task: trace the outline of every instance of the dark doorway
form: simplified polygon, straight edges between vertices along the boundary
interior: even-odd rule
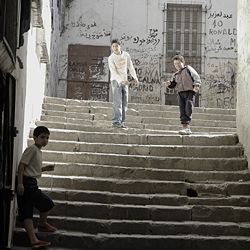
[[[68,62],[67,85],[67,98],[77,99],[92,100],[109,101],[109,72],[107,63],[107,59],[110,54],[110,47],[104,46],[77,45],[69,45],[68,50]]]
[[[0,72],[0,91],[1,95],[0,102],[0,197],[0,233],[1,237],[0,242],[0,249],[8,249],[12,237],[10,227],[12,228],[11,222],[13,218],[11,211],[14,213],[13,209],[11,207],[13,200],[14,194],[13,175],[16,175],[13,172],[13,158],[14,138],[17,132],[14,126],[15,110],[15,89],[16,81],[10,74],[4,75]]]

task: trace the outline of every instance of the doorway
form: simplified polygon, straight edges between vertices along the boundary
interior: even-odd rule
[[[108,57],[110,54],[110,47],[106,46],[75,45],[69,45],[68,50],[68,61],[67,84],[67,98],[73,99],[94,100],[105,101],[109,101],[109,78],[108,61]]]
[[[15,78],[8,74],[5,75],[0,72],[0,139],[0,204],[0,233],[1,237],[0,242],[0,249],[9,249],[11,244],[14,218],[15,216],[14,214],[15,212],[13,208],[14,196],[14,184],[13,177],[16,173],[13,173],[13,160],[14,138],[17,133],[15,126],[14,128],[15,112],[15,95],[16,83]]]

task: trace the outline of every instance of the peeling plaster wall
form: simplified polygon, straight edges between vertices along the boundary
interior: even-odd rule
[[[250,93],[250,86],[249,82],[250,76],[250,46],[249,48],[250,40],[249,28],[250,26],[250,8],[248,0],[238,0],[238,16],[241,16],[238,20],[238,43],[239,47],[238,62],[238,71],[237,100],[237,129],[240,141],[244,146],[245,150],[245,154],[250,158],[250,97],[249,99]]]
[[[221,1],[213,0],[179,0],[172,1],[160,0],[156,1],[148,0],[101,0],[73,0],[66,3],[64,26],[61,36],[59,63],[59,87],[57,91],[57,96],[66,97],[67,60],[68,56],[67,53],[69,44],[95,45],[110,46],[110,42],[112,38],[117,38],[121,40],[123,49],[129,52],[133,61],[135,67],[141,84],[139,88],[136,88],[132,85],[130,89],[129,101],[134,102],[157,103],[165,104],[165,88],[162,82],[163,54],[163,42],[164,20],[163,9],[164,3],[191,4],[201,4],[207,12],[203,12],[203,23],[202,72],[203,82],[200,106],[213,107],[230,108],[235,107],[236,99],[236,80],[237,55],[236,32],[236,0],[227,0],[227,4]]]

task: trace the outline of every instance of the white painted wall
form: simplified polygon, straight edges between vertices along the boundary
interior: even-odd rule
[[[239,48],[238,65],[239,63],[238,72],[237,97],[237,130],[240,140],[243,145],[245,149],[245,154],[250,158],[250,97],[249,99],[250,93],[250,86],[249,82],[250,76],[250,46],[249,48],[250,40],[249,28],[250,26],[250,10],[249,1],[245,0],[238,0],[238,16],[241,16],[238,20],[238,42]]]
[[[135,102],[160,103],[165,103],[165,88],[162,83],[161,74],[163,59],[163,27],[164,23],[163,6],[167,3],[190,4],[198,4],[202,5],[204,10],[203,17],[203,48],[202,71],[203,81],[201,101],[201,106],[229,108],[235,107],[236,100],[237,50],[236,38],[237,14],[237,1],[233,0],[222,1],[214,0],[160,0],[156,1],[148,0],[87,0],[83,1],[79,0],[70,1],[65,11],[64,30],[61,37],[60,48],[59,69],[60,67],[57,96],[66,97],[67,59],[68,44],[98,45],[110,46],[110,42],[113,38],[117,38],[121,40],[123,49],[129,52],[133,61],[138,74],[139,79],[142,83],[139,89],[130,88],[130,101]]]
[[[16,92],[16,119],[15,123],[19,132],[18,136],[15,140],[15,146],[14,161],[16,165],[17,165],[21,155],[23,151],[27,145],[27,140],[31,127],[35,127],[35,122],[40,119],[42,108],[42,104],[45,91],[46,74],[47,74],[46,64],[40,63],[37,55],[36,48],[36,34],[37,28],[32,27],[32,24],[30,30],[24,34],[24,45],[19,49],[17,53],[21,60],[23,64],[23,69],[19,69],[18,62],[17,65],[15,75],[17,79]],[[51,17],[50,10],[50,0],[43,0],[43,16],[45,32],[45,36],[48,50],[50,49],[50,42],[51,26],[50,21]]]

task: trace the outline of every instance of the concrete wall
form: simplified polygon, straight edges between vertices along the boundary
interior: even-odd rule
[[[129,52],[134,63],[141,84],[140,89],[131,87],[130,94],[130,101],[135,102],[158,103],[165,103],[165,88],[162,83],[162,76],[164,49],[163,39],[164,23],[164,16],[163,9],[165,3],[192,4],[199,4],[203,6],[202,29],[203,34],[202,43],[202,69],[203,83],[201,101],[201,106],[212,107],[230,108],[235,107],[236,99],[236,86],[237,48],[236,39],[237,13],[236,8],[237,2],[234,0],[227,0],[227,2],[215,0],[192,0],[172,1],[160,0],[156,1],[148,0],[101,0],[74,0],[66,2],[65,9],[64,27],[61,34],[59,64],[59,72],[57,96],[66,97],[67,59],[68,44],[97,45],[110,46],[110,40],[117,37],[121,40],[123,49]]]
[[[207,6],[206,23],[206,33],[207,35],[205,41],[205,58],[204,62],[205,70],[205,78],[203,82],[202,93],[202,97],[201,99],[202,105],[210,107],[229,108],[235,108],[236,104],[236,88],[237,66],[237,1],[233,0],[229,1],[210,1],[210,5]]]
[[[238,16],[241,16],[238,20],[238,45],[239,49],[238,60],[238,69],[237,102],[237,129],[240,141],[244,146],[246,155],[250,158],[250,97],[249,99],[250,93],[250,86],[249,82],[250,76],[250,46],[249,48],[250,40],[249,28],[250,26],[250,8],[248,0],[238,0]]]

